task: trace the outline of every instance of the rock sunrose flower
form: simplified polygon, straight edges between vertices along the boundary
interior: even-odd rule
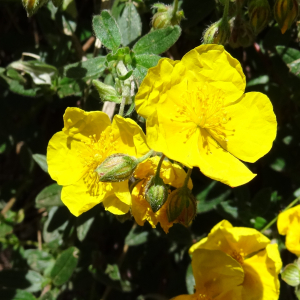
[[[76,217],[90,209],[98,203],[103,202],[105,209],[115,214],[124,214],[128,212],[131,201],[131,197],[128,187],[128,180],[121,182],[108,183],[100,182],[98,175],[94,170],[110,155],[116,153],[125,153],[139,158],[150,150],[145,141],[145,136],[142,130],[135,122],[130,119],[125,119],[116,115],[111,125],[109,117],[104,113],[99,111],[91,112],[86,112],[78,108],[67,108],[64,117],[64,128],[53,136],[49,142],[47,153],[47,160],[49,173],[53,180],[56,180],[58,184],[63,186],[61,197],[63,202]]]
[[[150,68],[135,97],[137,112],[147,119],[147,143],[152,149],[162,152],[168,157],[180,162],[189,167],[198,166],[206,176],[234,187],[248,182],[255,176],[238,158],[246,162],[254,162],[270,150],[276,135],[276,120],[271,102],[264,94],[256,92],[244,93],[246,81],[240,63],[224,50],[222,45],[202,45],[190,51],[179,61],[173,61],[167,58],[161,59],[156,67]]]
[[[157,166],[159,162],[160,158],[156,156],[146,160],[138,165],[137,169],[135,170],[134,177],[142,180],[133,188],[132,195],[132,203],[131,212],[136,221],[138,225],[143,226],[146,220],[150,223],[153,228],[155,228],[158,222],[159,222],[164,231],[168,233],[170,227],[172,227],[174,222],[169,223],[167,215],[167,210],[168,200],[155,214],[152,210],[149,204],[145,198],[145,189],[148,181],[156,172]],[[161,167],[160,172],[160,177],[163,179],[164,183],[172,186],[178,188],[182,186],[186,177],[185,171],[177,164],[173,164],[169,161],[164,160]],[[189,179],[188,187],[191,189],[193,187],[191,179]]]
[[[279,214],[278,218],[277,223],[278,230],[280,235],[286,235],[286,246],[289,251],[297,255],[298,257],[300,254],[300,205],[298,205],[285,211]]]
[[[238,262],[228,255],[221,251],[216,250],[198,249],[194,251],[192,258],[192,267],[196,285],[195,286],[195,293],[192,295],[181,295],[171,299],[174,300],[226,300],[230,299],[235,300],[241,299],[241,285],[244,280],[244,271]]]
[[[233,227],[228,221],[224,220],[216,225],[211,231],[206,238],[204,238],[190,248],[191,255],[197,249],[220,250],[234,258],[242,267],[244,271],[244,279],[242,286],[241,297],[236,299],[249,300],[255,300],[259,299],[270,300],[276,300],[279,296],[279,282],[278,277],[282,264],[277,244],[270,244],[270,240],[262,234],[256,230],[251,228]]]

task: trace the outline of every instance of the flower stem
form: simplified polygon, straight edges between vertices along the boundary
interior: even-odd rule
[[[229,4],[230,0],[225,0],[225,5],[222,19],[223,23],[224,21],[227,22],[229,8]]]
[[[274,219],[267,224],[260,232],[263,232],[269,228],[277,221],[278,217],[278,214]],[[283,212],[294,206],[300,199],[300,196],[298,197],[294,200],[283,210],[281,211]]]
[[[163,153],[162,155],[159,162],[157,166],[155,177],[160,177],[160,171],[162,163],[165,157],[165,156]]]
[[[141,163],[142,162],[151,156],[154,152],[155,151],[151,149],[150,151],[143,156],[137,159],[138,163]]]
[[[191,175],[193,168],[189,168],[184,182],[183,187],[187,187],[189,179]]]
[[[124,112],[124,108],[126,103],[129,104],[131,103],[131,78],[129,77],[128,79],[124,80],[124,82],[122,86],[122,100],[120,105],[119,114],[121,116],[123,116]],[[123,61],[119,61],[117,65],[117,74],[121,75],[122,76],[126,75],[128,71]]]
[[[174,0],[173,5],[172,15],[171,15],[173,20],[173,17],[174,19],[178,10],[178,3],[179,1],[178,0]]]

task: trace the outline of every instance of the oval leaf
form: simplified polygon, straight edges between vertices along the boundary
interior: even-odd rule
[[[37,196],[35,202],[36,200],[36,207],[39,208],[58,206],[63,206],[63,204],[61,200],[61,193],[62,187],[56,184],[53,184],[43,189]]]

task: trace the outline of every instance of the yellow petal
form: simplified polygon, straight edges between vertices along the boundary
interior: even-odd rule
[[[113,214],[117,215],[121,215],[125,214],[129,211],[130,207],[131,206],[124,203],[125,202],[120,201],[120,199],[115,196],[117,195],[111,195],[109,196],[103,200],[103,205],[105,209]]]
[[[246,81],[242,68],[238,60],[234,59],[221,45],[202,45],[190,51],[182,58],[181,62],[189,71],[186,73],[188,78],[198,82],[208,82],[225,93],[226,101],[227,103],[231,103],[241,97],[245,89]]]
[[[48,171],[52,179],[56,181],[60,185],[68,185],[73,183],[80,179],[85,171],[82,162],[81,158],[81,154],[85,155],[86,149],[84,143],[80,142],[69,137],[63,132],[58,132],[53,136],[49,142],[47,150],[47,157]]]
[[[243,269],[239,263],[231,257],[223,252],[216,250],[199,249],[194,252],[192,258],[192,266],[196,284],[196,294],[204,294],[213,299],[224,293],[233,289],[237,287],[243,283],[244,277],[244,273]]]
[[[73,184],[72,185],[64,186],[62,190],[61,199],[62,201],[68,208],[73,215],[78,216],[84,212],[90,209],[104,200],[104,198],[109,196],[113,194],[110,185],[105,183],[99,183],[98,192],[99,194],[96,196],[94,196],[90,193],[89,193],[86,185],[82,179]]]
[[[279,295],[279,285],[277,265],[281,263],[280,256],[276,245],[268,245],[266,249],[259,252],[255,255],[248,259],[246,259],[244,264],[245,278],[243,285],[242,300],[255,300],[259,299],[270,300],[278,299]],[[276,259],[273,252],[277,251]],[[276,261],[272,260],[275,258]]]
[[[284,235],[286,235],[289,229],[290,227],[291,229],[291,223],[292,223],[294,219],[299,219],[300,215],[300,205],[298,205],[285,211],[279,214],[277,222],[277,226],[278,228],[279,234]]]
[[[135,97],[135,101],[137,112],[141,115],[146,118],[153,113],[154,109],[154,105],[160,101],[164,101],[166,98],[166,91],[171,88],[175,81],[174,80],[179,80],[177,73],[179,72],[175,72],[175,79],[173,77],[174,68],[179,62],[167,58],[159,59],[158,65],[154,67],[149,69],[147,74],[140,86],[138,92]]]
[[[108,115],[100,111],[86,112],[78,108],[72,107],[68,107],[65,112],[64,117],[64,125],[63,132],[67,135],[74,138],[84,141],[90,141],[89,135],[95,135],[97,140],[99,139],[101,132],[105,130],[111,123]]]
[[[118,144],[117,145],[118,152],[123,153],[137,157],[140,157],[147,153],[150,150],[146,143],[146,138],[144,133],[138,124],[134,121],[128,118],[125,119],[118,115],[115,115],[113,121],[112,126],[115,138]]]
[[[224,133],[227,133],[226,138],[227,142],[215,135],[213,131],[209,131],[211,135],[215,138],[222,147],[239,159],[249,162],[254,162],[261,157],[270,151],[274,140],[276,136],[277,126],[276,119],[271,102],[267,96],[261,93],[253,92],[246,94],[238,101],[224,108],[230,118],[227,124],[224,125],[225,129]]]
[[[286,241],[285,243],[288,250],[298,256],[300,255],[300,229],[299,218],[298,220],[294,219],[293,222],[290,223],[290,228],[287,233],[286,237]]]
[[[197,300],[197,297],[194,295],[179,295],[181,296],[176,296],[176,297],[169,299],[172,300]]]
[[[111,183],[112,187],[113,187],[113,191],[117,198],[122,202],[127,205],[131,205],[131,197],[128,186],[128,180],[124,180],[126,181]]]

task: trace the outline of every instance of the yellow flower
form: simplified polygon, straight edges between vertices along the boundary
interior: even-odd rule
[[[244,280],[244,272],[239,263],[228,255],[221,251],[216,250],[198,249],[194,251],[192,259],[192,267],[196,285],[195,288],[195,293],[192,295],[185,295],[177,296],[171,300],[229,300],[229,299],[236,300],[241,299],[241,285]]]
[[[76,217],[90,209],[102,201],[105,209],[115,214],[125,214],[129,210],[131,202],[131,197],[128,188],[128,180],[122,182],[110,183],[99,182],[98,174],[94,171],[102,162],[106,158],[110,155],[116,153],[125,153],[137,157],[139,157],[150,151],[145,141],[145,136],[142,130],[135,122],[130,119],[125,119],[119,116],[115,116],[112,125],[108,116],[104,113],[99,111],[91,112],[86,112],[78,108],[67,108],[64,117],[64,128],[53,136],[49,142],[47,153],[47,160],[49,173],[53,180],[56,180],[58,184],[63,186],[61,197],[63,202]]]
[[[234,258],[243,268],[245,276],[242,286],[241,300],[255,300],[259,299],[268,300],[276,300],[279,296],[279,282],[278,277],[282,264],[277,244],[270,244],[270,240],[255,229],[239,227],[233,227],[228,221],[224,220],[214,227],[206,238],[204,238],[190,248],[190,253],[192,253],[197,249],[220,250]]]
[[[286,246],[289,251],[297,255],[298,256],[300,256],[300,205],[298,205],[285,211],[279,214],[277,224],[278,230],[280,235],[286,235]]]
[[[149,204],[145,198],[145,190],[148,179],[156,173],[156,169],[160,158],[157,156],[149,159],[139,164],[134,174],[135,178],[142,180],[133,188],[132,194],[132,203],[131,212],[136,221],[138,225],[143,226],[146,220],[150,223],[154,229],[159,221],[164,231],[168,233],[170,227],[172,227],[174,222],[169,223],[167,215],[167,210],[168,200],[155,214],[152,210]],[[160,177],[163,179],[164,183],[172,186],[178,188],[182,186],[184,182],[186,175],[185,171],[177,164],[173,164],[169,161],[164,160],[161,167],[160,172]],[[189,180],[188,186],[191,190],[193,187],[191,179]]]
[[[179,61],[173,61],[167,58],[161,59],[156,67],[151,68],[141,85],[135,99],[138,113],[147,119],[147,143],[152,149],[162,152],[170,158],[180,162],[189,167],[198,166],[206,176],[234,187],[246,183],[256,176],[241,162],[237,158],[247,162],[254,162],[270,150],[276,135],[276,120],[271,102],[264,94],[256,92],[244,93],[246,83],[242,68],[238,61],[230,56],[221,45],[202,45],[190,51]]]

